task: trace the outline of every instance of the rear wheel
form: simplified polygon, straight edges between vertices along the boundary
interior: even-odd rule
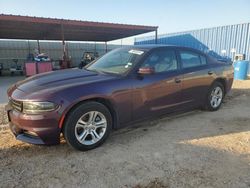
[[[206,99],[205,108],[210,111],[215,111],[219,109],[223,101],[224,95],[224,89],[223,85],[219,82],[215,82],[210,88]]]
[[[87,150],[93,149],[101,145],[105,141],[109,134],[111,130],[112,126],[112,118],[110,113],[108,109],[103,105],[99,103],[95,102],[87,102],[82,104],[73,110],[69,115],[66,120],[63,131],[64,136],[68,144],[74,148],[82,151]]]

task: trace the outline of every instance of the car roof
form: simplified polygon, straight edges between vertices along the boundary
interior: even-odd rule
[[[183,48],[192,50],[196,50],[196,49],[188,47],[181,46],[175,45],[171,45],[157,44],[149,44],[145,45],[135,45],[130,47],[134,48],[147,49],[152,49],[162,47],[168,47],[179,48]]]
[[[150,50],[159,48],[168,47],[178,49],[187,50],[199,53],[206,55],[205,53],[199,50],[193,48],[182,46],[172,45],[156,44],[148,44],[146,45],[138,45],[130,46],[131,49],[138,49],[150,51]]]
[[[161,47],[178,47],[174,45],[157,44],[146,44],[144,45],[135,45],[131,47],[141,48],[150,49]]]

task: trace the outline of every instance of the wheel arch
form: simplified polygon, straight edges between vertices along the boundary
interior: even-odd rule
[[[224,92],[224,96],[226,94],[227,90],[226,91],[227,86],[226,83],[227,85],[226,80],[227,79],[220,77],[218,78],[216,78],[212,84],[212,85],[216,82],[218,82],[222,84],[223,86]]]
[[[103,97],[92,97],[94,98],[85,99],[77,102],[71,106],[64,112],[59,122],[59,129],[60,127],[62,131],[64,126],[64,125],[67,118],[70,113],[76,108],[84,103],[89,102],[97,102],[103,105],[109,110],[112,117],[112,129],[114,129],[116,128],[118,123],[119,123],[118,118],[118,116],[114,106],[113,107],[113,103],[108,99]]]

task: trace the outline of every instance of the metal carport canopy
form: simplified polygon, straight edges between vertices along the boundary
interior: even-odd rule
[[[100,22],[95,22],[72,20],[50,18],[34,17],[14,15],[10,15],[0,14],[0,39],[16,39],[39,40],[56,40],[79,41],[87,41],[106,42],[114,40],[132,36],[149,32],[157,31],[158,27],[152,26],[129,25],[125,24],[104,23]]]

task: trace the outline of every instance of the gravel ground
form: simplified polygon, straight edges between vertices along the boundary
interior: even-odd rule
[[[134,127],[113,132],[105,144],[99,148],[86,152],[78,152],[67,146],[64,141],[61,145],[48,147],[31,145],[16,141],[6,126],[0,126],[0,187],[103,187],[114,188],[121,187],[150,188],[173,187],[216,187],[221,188],[225,187],[250,188],[250,182],[250,80],[235,82],[231,93],[226,99],[222,109],[217,112],[204,112],[198,110],[183,114],[142,123]],[[0,114],[0,124],[6,124],[6,118],[1,107]]]
[[[4,105],[2,104],[0,104],[0,130],[1,130],[5,129],[6,125],[5,128],[3,125],[5,125],[8,123],[7,114],[4,109]]]

